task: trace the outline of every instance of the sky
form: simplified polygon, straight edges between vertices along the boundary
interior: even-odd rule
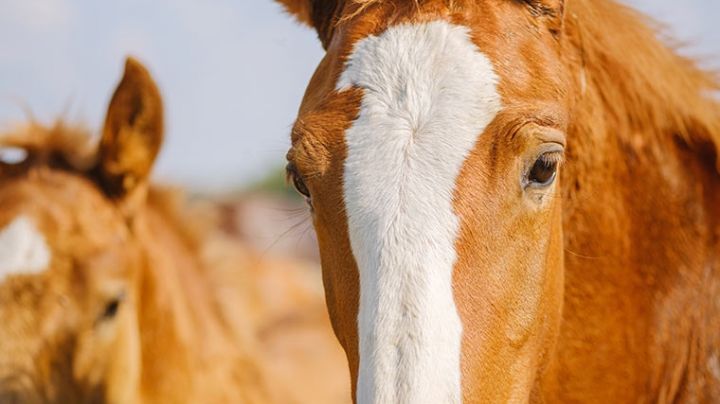
[[[166,109],[166,141],[156,168],[156,178],[203,191],[216,191],[249,183],[282,164],[289,142],[289,131],[308,80],[323,54],[314,32],[297,24],[270,0],[112,0],[0,0],[0,128],[25,119],[28,108],[39,121],[52,122],[58,115],[75,122],[83,122],[99,133],[108,101],[121,74],[125,55],[134,55],[146,64],[162,89]],[[708,66],[720,66],[720,0],[626,0],[628,4],[646,12],[667,25],[669,34],[686,45],[682,52],[694,56],[702,56]]]

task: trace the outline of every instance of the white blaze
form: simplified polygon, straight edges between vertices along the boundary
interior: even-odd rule
[[[453,194],[462,165],[478,138],[500,109],[501,103],[496,87],[498,78],[489,59],[470,41],[468,28],[440,21],[421,24],[393,26],[378,36],[367,37],[357,43],[337,86],[339,91],[352,87],[364,89],[359,117],[346,132],[347,154],[344,176],[344,195],[352,250],[358,266],[360,281],[360,303],[358,322],[360,358],[357,397],[358,403],[458,403],[462,401],[460,367],[462,326],[453,298],[452,273],[456,258],[455,245],[459,229],[459,219],[453,210]]]
[[[24,216],[19,216],[4,228],[0,229],[0,282],[9,275],[18,274],[37,273],[47,269],[50,262],[51,254],[44,237],[28,217]]]

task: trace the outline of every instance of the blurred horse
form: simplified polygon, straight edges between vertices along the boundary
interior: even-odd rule
[[[720,398],[720,207],[718,79],[658,40],[658,30],[646,17],[612,0],[280,0],[299,20],[315,29],[326,52],[307,88],[292,134],[287,167],[289,176],[310,207],[319,241],[327,303],[338,339],[346,352],[357,403],[557,402],[718,402]]]
[[[322,297],[289,272],[298,265],[265,260],[241,249],[239,243],[211,231],[209,210],[191,212],[180,203],[176,194],[149,185],[148,178],[163,138],[163,110],[159,91],[144,66],[128,58],[123,77],[111,100],[99,145],[83,130],[59,123],[51,128],[33,124],[0,136],[0,402],[109,403],[230,403],[303,402],[293,387],[315,402],[332,402],[345,388],[343,380],[331,385],[344,370],[341,357],[333,356],[332,333],[323,314]],[[253,293],[253,286],[270,276],[285,283],[276,286],[277,292],[294,292],[278,299],[289,301],[272,307],[267,297]],[[308,383],[314,390],[295,385],[312,377],[322,380],[327,375],[328,385]],[[298,324],[281,324],[292,303]],[[304,307],[318,307],[314,313],[301,313]],[[315,352],[317,357],[302,356],[304,351]],[[281,268],[289,276],[277,277]]]

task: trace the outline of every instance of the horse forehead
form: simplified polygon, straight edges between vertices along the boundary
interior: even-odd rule
[[[41,232],[32,219],[26,215],[20,215],[13,218],[10,222],[0,229],[0,282],[10,275],[23,274],[36,274],[45,271],[49,266],[51,259],[51,251],[46,241],[45,235]]]
[[[356,148],[370,148],[368,156],[381,160],[397,169],[416,171],[421,170],[434,174],[434,178],[454,183],[459,169],[475,146],[478,138],[501,111],[503,102],[499,87],[501,83],[493,62],[473,41],[470,28],[440,20],[427,22],[395,25],[379,34],[365,37],[355,43],[334,89],[340,93],[352,88],[360,88],[363,93],[359,114],[345,133],[345,142],[349,152]],[[353,131],[363,133],[357,140],[347,134]],[[346,162],[346,172],[360,167]],[[395,171],[383,168],[380,177]],[[412,169],[405,166],[409,161],[414,162]],[[439,181],[429,181],[431,186]]]

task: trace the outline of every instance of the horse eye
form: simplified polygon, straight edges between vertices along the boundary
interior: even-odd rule
[[[294,175],[292,178],[294,188],[302,195],[308,198],[310,197],[310,194],[308,189],[301,177],[297,176],[299,175]]]
[[[104,321],[113,319],[116,315],[124,298],[124,294],[122,294],[117,297],[110,300],[106,305],[100,317],[100,321]]]
[[[528,173],[527,178],[529,185],[537,187],[543,187],[548,186],[553,183],[557,173],[557,169],[559,161],[559,157],[554,153],[545,153],[537,159]]]
[[[297,171],[296,167],[291,163],[289,163],[286,168],[287,176],[292,182],[293,186],[296,190],[296,191],[302,195],[306,198],[310,198],[310,193],[301,175]]]

